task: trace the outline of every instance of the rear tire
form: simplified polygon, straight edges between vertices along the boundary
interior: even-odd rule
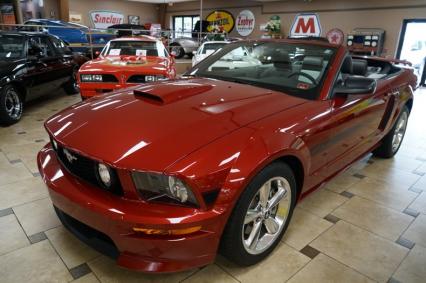
[[[177,45],[172,45],[171,47],[172,51],[176,52],[175,53],[175,57],[176,59],[180,59],[184,57],[185,56],[185,52],[183,48],[183,47],[179,46],[181,45],[175,44]]]
[[[296,187],[296,182],[294,174],[290,167],[286,163],[277,162],[271,164],[266,167],[257,175],[253,179],[241,195],[234,208],[226,226],[221,240],[220,251],[223,255],[233,262],[239,265],[246,266],[255,264],[267,257],[275,248],[279,243],[290,222],[296,201],[297,192]],[[273,204],[277,198],[279,201],[275,206]]]
[[[398,151],[401,145],[404,138],[409,116],[409,109],[405,106],[404,106],[399,116],[394,125],[388,134],[382,139],[381,144],[378,148],[373,151],[374,156],[385,158],[392,158]]]
[[[23,100],[21,95],[13,85],[7,85],[2,88],[0,95],[0,124],[7,125],[11,125],[17,122],[21,119],[23,110]]]
[[[78,68],[75,68],[69,80],[63,86],[63,88],[66,94],[69,95],[73,95],[79,93],[79,88],[77,82],[77,80]]]

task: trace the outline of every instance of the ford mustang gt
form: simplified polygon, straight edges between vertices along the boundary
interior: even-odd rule
[[[39,152],[38,163],[41,174],[48,187],[54,208],[63,224],[78,237],[96,249],[116,259],[118,265],[147,272],[170,272],[210,264],[218,252],[239,265],[255,264],[269,255],[279,243],[289,224],[295,204],[370,151],[383,158],[390,158],[397,152],[402,142],[413,102],[413,89],[417,82],[412,70],[395,62],[377,58],[352,57],[344,47],[318,41],[289,39],[280,41],[247,41],[228,44],[189,70],[182,79],[163,82],[154,82],[83,101],[51,117],[44,123],[52,141]]]

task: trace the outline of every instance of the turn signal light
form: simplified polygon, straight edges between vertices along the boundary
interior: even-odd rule
[[[191,234],[201,230],[201,226],[194,226],[196,227],[192,227],[180,229],[173,229],[169,230],[157,229],[151,229],[134,227],[133,230],[136,232],[145,234],[150,235],[182,235]]]

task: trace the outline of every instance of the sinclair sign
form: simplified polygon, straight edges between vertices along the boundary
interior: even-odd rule
[[[124,22],[124,15],[118,12],[101,10],[102,11],[92,11],[89,13],[90,17],[92,23],[94,28],[103,29],[105,29],[112,25],[119,24],[123,24]]]
[[[321,32],[322,32],[320,23],[319,18],[317,14],[298,14],[295,18],[290,31],[290,36],[293,37],[306,37],[308,36],[313,37],[317,37],[321,36]]]

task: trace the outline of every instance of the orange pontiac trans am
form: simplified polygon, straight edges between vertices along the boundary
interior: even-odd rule
[[[83,99],[113,91],[119,89],[133,86],[149,82],[174,79],[176,75],[174,56],[169,53],[163,44],[161,40],[148,36],[122,38],[111,40],[104,48],[98,58],[87,62],[79,69],[78,80],[81,95]]]

